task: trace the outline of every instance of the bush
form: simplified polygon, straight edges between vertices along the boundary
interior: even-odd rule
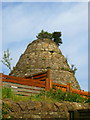
[[[52,34],[47,32],[48,31],[41,30],[41,32],[37,35],[39,36],[35,36],[39,39],[48,38],[48,39],[52,39]]]
[[[90,103],[90,98],[88,98],[85,103]]]
[[[62,44],[62,39],[60,38],[61,36],[61,32],[56,32],[50,33],[46,31],[42,30],[41,31],[41,32],[37,34],[39,35],[35,36],[39,39],[43,39],[46,38],[54,40],[54,41],[56,44],[56,45],[60,46],[58,45]]]
[[[61,43],[62,45],[62,39],[60,38],[61,36],[61,32],[55,32],[52,34],[52,38],[54,38],[54,42],[59,46]]]
[[[71,67],[71,71],[75,74],[77,70],[77,67],[76,69],[75,65],[72,64]]]
[[[41,100],[39,99],[43,100],[41,99],[43,98],[47,99],[48,98],[52,100],[53,101],[65,101],[76,102],[80,102],[81,103],[86,101],[87,99],[82,97],[78,94],[73,93],[69,92],[63,92],[62,90],[56,89],[57,90],[53,89],[55,90],[51,89],[50,91],[43,91],[39,94],[35,96],[34,96],[37,100]],[[88,101],[87,100],[87,102],[88,102]]]

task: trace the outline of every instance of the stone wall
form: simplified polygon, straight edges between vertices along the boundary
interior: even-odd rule
[[[18,62],[15,67],[10,74],[11,75],[22,77],[25,77],[30,76],[37,73],[41,72],[46,71],[49,69],[51,69],[51,75],[50,73],[51,81],[52,79],[54,83],[55,82],[62,84],[72,83],[73,88],[78,89],[80,89],[80,87],[77,80],[76,79],[73,72],[71,70],[69,65],[68,64],[67,59],[63,56],[61,51],[58,47],[53,40],[47,39],[38,39],[34,41],[28,45],[26,50],[25,50],[24,54],[22,54]]]
[[[67,101],[52,103],[41,102],[29,101],[24,102],[26,101],[15,102],[6,100],[2,103],[7,104],[9,105],[8,109],[8,113],[4,115],[4,118],[54,118],[70,120],[70,115],[69,111],[74,111],[88,109],[90,110],[90,107],[88,103],[84,104],[73,102],[69,102]],[[4,111],[4,107],[3,105],[3,109]]]

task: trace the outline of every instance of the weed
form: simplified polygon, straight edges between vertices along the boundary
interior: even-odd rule
[[[12,88],[4,87],[2,89],[2,98],[11,98],[14,94],[12,90],[10,89]]]
[[[54,90],[56,89],[53,90],[52,88],[50,91],[43,91],[39,94],[34,96],[35,99],[33,100],[42,100],[40,101],[45,100],[51,99],[53,103],[53,101],[59,101],[57,102],[61,101],[65,101],[76,102],[80,102],[81,103],[86,101],[87,99],[82,97],[78,94],[68,92],[64,92],[58,89]],[[33,98],[33,97],[32,96],[32,98]]]
[[[28,96],[23,96],[17,95],[13,92],[15,91],[12,91],[12,89],[8,87],[3,87],[2,90],[2,99],[9,98],[10,98],[15,101],[22,101],[29,100],[30,97]]]
[[[44,91],[44,90],[39,93],[40,94],[34,94],[36,95],[31,94],[30,96],[25,96],[15,95],[15,93],[9,88],[5,88],[5,86],[2,90],[3,92],[2,93],[3,99],[6,98],[10,98],[15,101],[24,101],[28,100],[37,101],[42,101],[53,102],[58,101],[56,102],[63,101],[78,102],[82,103],[83,102],[90,103],[90,97],[89,99],[81,97],[79,94],[77,94],[69,92],[63,92],[62,90],[58,89],[54,88],[56,89],[52,89],[49,91]]]

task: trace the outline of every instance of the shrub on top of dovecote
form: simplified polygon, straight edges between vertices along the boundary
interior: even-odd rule
[[[59,46],[61,43],[62,45],[62,39],[60,38],[61,36],[61,32],[56,32],[52,33],[52,38],[53,38],[55,43]]]
[[[35,36],[39,39],[42,39],[47,38],[53,40],[55,40],[53,41],[57,44],[56,45],[60,46],[61,43],[62,45],[62,39],[60,38],[61,36],[61,32],[56,32],[50,33],[46,31],[42,30],[41,31],[41,32],[37,34],[39,35]]]
[[[46,31],[42,30],[41,31],[41,32],[37,34],[39,35],[35,36],[39,39],[48,38],[48,39],[52,39],[52,34]]]

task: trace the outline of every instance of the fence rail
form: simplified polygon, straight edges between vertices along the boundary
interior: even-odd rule
[[[66,85],[59,84],[57,83],[53,83],[53,87],[59,89],[60,89],[65,92],[68,91],[72,93],[80,94],[81,96],[86,97],[90,97],[90,92],[89,92],[82,90],[73,89],[72,86],[72,85],[73,84],[69,83]]]
[[[10,87],[14,90],[16,94],[29,95],[31,93],[36,93],[34,94],[40,93],[41,90],[47,90],[51,89],[51,85],[50,87],[51,82],[50,81],[52,80],[49,80],[49,69],[48,71],[43,73],[44,72],[37,74],[35,74],[32,76],[24,78],[12,76],[6,75],[0,73],[0,79],[3,79],[1,80],[0,81],[2,81],[1,86],[5,86]]]
[[[44,72],[37,74],[35,74],[31,76],[28,76],[24,78],[11,76],[2,74],[1,72],[0,75],[0,79],[3,79],[1,80],[0,81],[0,86],[6,86],[6,85],[13,88],[14,92],[15,90],[17,94],[29,95],[31,93],[40,93],[41,90],[45,90],[48,91],[52,88],[55,88],[60,89],[65,92],[68,91],[70,92],[79,94],[85,97],[89,97],[90,96],[90,92],[88,92],[81,90],[74,89],[72,88],[72,84],[70,83],[66,84],[68,85],[63,85],[58,83],[52,82],[52,80],[50,78],[50,70],[46,71],[48,72]]]

